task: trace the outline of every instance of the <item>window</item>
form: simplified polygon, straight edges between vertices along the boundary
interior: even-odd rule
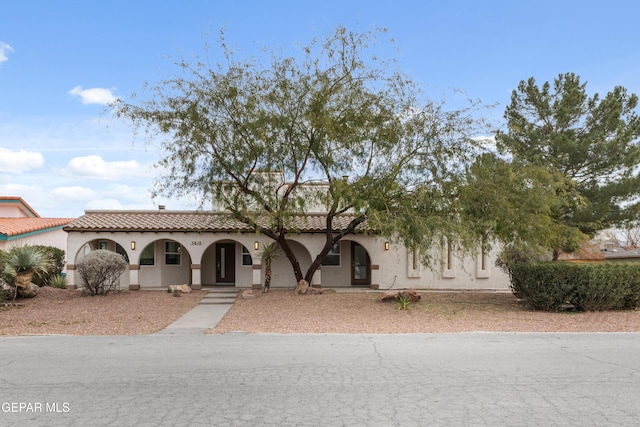
[[[122,246],[116,243],[116,250],[115,252],[123,256],[123,257],[128,264],[129,264],[129,260],[128,256],[126,252]]]
[[[250,266],[253,264],[251,255],[248,249],[244,246],[242,246],[242,265],[245,266]]]
[[[181,257],[180,250],[181,252],[181,247],[179,243],[174,241],[166,241],[165,244],[165,265],[181,265]]]
[[[141,253],[140,258],[140,265],[155,265],[154,244],[152,243],[148,245],[147,245]]]
[[[340,252],[341,246],[340,242],[333,244],[331,249],[322,262],[322,266],[340,266]]]
[[[99,241],[98,244],[98,249],[101,250],[108,250],[108,242],[106,241]]]

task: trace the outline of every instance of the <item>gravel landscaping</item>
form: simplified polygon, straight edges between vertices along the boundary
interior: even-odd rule
[[[221,333],[241,331],[256,333],[428,333],[482,331],[521,332],[640,332],[640,311],[568,313],[529,312],[511,293],[491,292],[421,292],[422,301],[409,304],[408,310],[399,310],[396,302],[383,303],[379,301],[380,294],[368,292],[342,292],[317,295],[295,295],[289,290],[274,289],[268,294],[256,293],[253,299],[238,298],[222,320],[210,333]],[[195,306],[204,295],[206,291],[196,291],[176,297],[164,291],[125,291],[102,296],[82,296],[81,292],[43,287],[36,298],[15,301],[16,305],[0,309],[0,335],[53,334],[96,335],[130,335],[154,333],[164,328]]]

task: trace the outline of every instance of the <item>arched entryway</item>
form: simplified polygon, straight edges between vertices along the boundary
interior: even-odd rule
[[[140,251],[138,279],[140,286],[150,288],[159,287],[164,288],[170,285],[191,284],[191,257],[188,251],[178,241],[167,239],[159,239],[148,244]]]
[[[370,257],[365,247],[354,241],[350,241],[351,263],[351,286],[367,286],[371,285],[371,262]]]
[[[201,262],[201,280],[203,286],[230,286],[251,287],[252,283],[253,257],[251,253],[247,247],[237,241],[229,239],[225,239],[214,242],[204,251]]]
[[[93,251],[98,250],[108,250],[122,255],[127,263],[130,264],[129,256],[123,246],[111,239],[94,239],[82,245],[76,255],[72,265],[77,264],[84,256]],[[128,289],[130,282],[129,272],[127,268],[120,277],[120,289]],[[81,277],[74,279],[79,282]]]

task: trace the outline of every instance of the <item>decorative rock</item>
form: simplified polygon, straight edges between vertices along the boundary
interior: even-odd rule
[[[415,289],[411,289],[411,290],[402,291],[399,296],[407,299],[412,302],[418,302],[421,300],[421,296]]]
[[[176,292],[176,291],[184,293],[189,293],[191,292],[191,288],[190,286],[186,284],[181,284],[183,285],[169,285],[169,291],[172,292]]]
[[[391,293],[387,292],[383,294],[382,294],[380,298],[380,301],[383,302],[395,301],[397,300],[399,296],[399,292],[393,292]]]
[[[306,280],[302,279],[298,283],[294,289],[294,293],[298,295],[306,294],[308,289],[309,289],[309,284]]]
[[[256,297],[252,290],[243,290],[241,293],[241,298],[246,299],[255,299]]]
[[[396,301],[402,298],[405,298],[412,302],[417,302],[421,300],[421,295],[415,290],[405,290],[401,291],[393,292],[388,292],[381,295],[380,300],[382,302]]]
[[[24,298],[32,298],[36,296],[39,290],[38,286],[30,282],[27,286],[23,287],[18,287],[18,295],[22,296]]]

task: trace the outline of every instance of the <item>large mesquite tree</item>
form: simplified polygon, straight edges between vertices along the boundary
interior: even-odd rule
[[[156,194],[179,195],[198,193],[204,203],[212,200],[238,220],[277,242],[290,262],[297,278],[309,281],[334,244],[358,228],[366,227],[420,249],[426,257],[432,244],[447,237],[468,235],[452,213],[451,192],[465,164],[475,152],[476,143],[473,137],[477,122],[471,117],[478,104],[470,103],[468,109],[445,111],[442,105],[425,100],[417,84],[395,68],[394,62],[377,57],[376,46],[383,31],[352,33],[340,27],[322,43],[314,42],[290,56],[268,53],[262,58],[237,59],[221,36],[218,64],[178,61],[178,74],[152,87],[149,97],[116,102],[115,109],[118,115],[131,120],[153,138],[162,137],[162,159],[158,164],[166,173],[157,181]],[[306,272],[302,272],[287,236],[296,232],[294,219],[306,213],[318,211],[321,205],[326,227],[324,246]],[[346,225],[336,226],[337,218],[349,218]],[[315,181],[324,183],[318,186],[304,185]]]

